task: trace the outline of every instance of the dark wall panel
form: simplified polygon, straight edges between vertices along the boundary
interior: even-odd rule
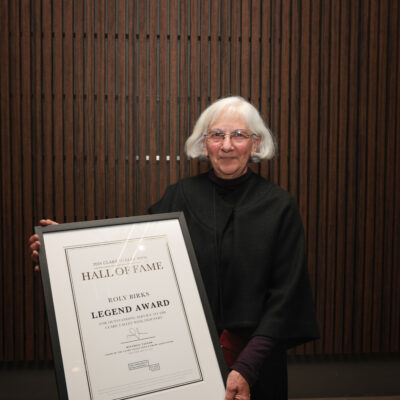
[[[219,97],[237,93],[253,102],[277,136],[279,152],[272,162],[252,165],[252,169],[290,191],[297,198],[306,233],[310,275],[322,339],[296,349],[295,354],[329,354],[396,353],[400,352],[400,221],[400,142],[399,138],[400,60],[400,8],[397,0],[316,1],[306,0],[166,0],[85,0],[0,1],[0,101],[1,223],[0,360],[43,360],[51,357],[40,276],[33,272],[26,247],[27,239],[42,216],[64,222],[141,214],[162,195],[168,183],[209,169],[207,163],[186,159],[183,145],[202,109]]]

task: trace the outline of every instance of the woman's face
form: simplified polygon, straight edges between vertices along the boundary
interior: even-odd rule
[[[260,138],[251,137],[242,143],[234,143],[227,134],[222,143],[214,143],[206,137],[203,142],[204,150],[205,155],[209,158],[215,173],[219,177],[225,179],[234,179],[246,173],[248,161],[259,145]],[[226,133],[230,133],[238,129],[244,130],[251,133],[240,116],[231,116],[227,117],[223,111],[208,129],[209,131],[217,129]]]

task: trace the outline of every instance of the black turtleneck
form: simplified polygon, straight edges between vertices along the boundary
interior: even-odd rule
[[[231,369],[238,371],[246,380],[252,387],[257,380],[262,366],[265,360],[269,356],[273,349],[277,345],[277,341],[267,336],[255,336],[249,341],[233,364],[229,365]],[[215,175],[214,170],[210,170],[208,176],[215,186],[217,194],[234,207],[239,201],[240,196],[230,195],[237,190],[240,192],[243,187],[253,175],[253,172],[248,168],[245,174],[233,179],[223,179]]]
[[[233,179],[225,179],[218,177],[215,173],[213,169],[209,171],[208,177],[215,185],[216,191],[218,195],[225,199],[227,195],[232,193],[238,189],[239,189],[250,179],[253,173],[249,167],[245,173],[245,174]]]

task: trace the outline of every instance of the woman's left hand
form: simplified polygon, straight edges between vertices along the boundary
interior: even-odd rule
[[[250,389],[249,385],[243,376],[238,372],[233,370],[228,374],[226,389],[225,400],[250,400]]]

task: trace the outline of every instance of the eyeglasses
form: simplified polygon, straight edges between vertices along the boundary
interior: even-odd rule
[[[211,143],[220,144],[224,142],[226,136],[229,136],[231,141],[235,144],[241,144],[245,142],[252,137],[257,137],[257,135],[253,133],[249,133],[244,130],[240,129],[235,130],[230,133],[225,132],[219,129],[213,129],[215,130],[210,130],[204,135]]]

